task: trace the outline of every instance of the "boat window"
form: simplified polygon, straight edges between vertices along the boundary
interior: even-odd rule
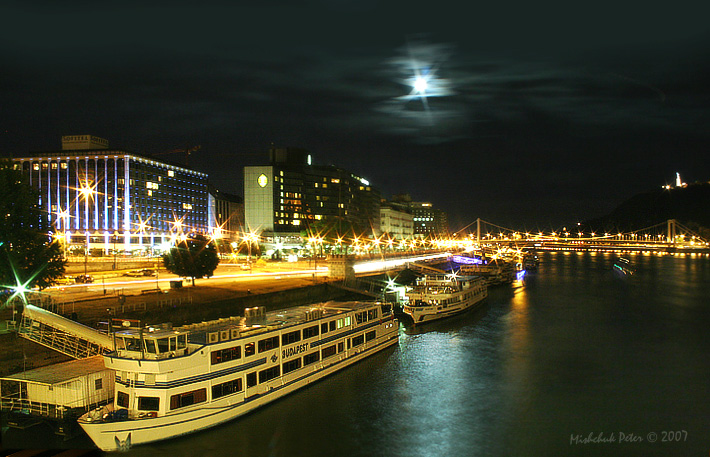
[[[124,338],[118,337],[116,338],[115,339],[115,349],[118,350],[122,350],[126,349],[125,342]]]
[[[238,392],[242,391],[242,378],[239,378],[212,386],[212,397],[213,399],[232,394]]]
[[[176,345],[177,341],[177,338],[174,336],[169,338],[169,349],[170,351],[174,351],[177,349]]]
[[[319,335],[318,330],[319,330],[318,325],[314,326],[303,329],[303,339],[311,338]]]
[[[256,343],[253,342],[245,344],[244,349],[244,355],[245,357],[250,356],[255,354],[255,344]]]
[[[157,340],[158,352],[159,353],[165,353],[169,352],[168,338],[161,338]]]
[[[257,376],[256,372],[251,372],[253,373],[248,373],[246,376],[246,381],[247,387],[252,387],[256,386],[257,382]]]
[[[317,350],[316,352],[309,354],[305,355],[303,358],[303,366],[308,365],[316,362],[320,360],[320,354]]]
[[[182,334],[177,336],[177,345],[178,349],[181,349],[187,347],[187,334]]]
[[[363,311],[363,312],[356,313],[355,318],[356,316],[356,322],[357,324],[361,324],[367,320],[367,312]]]
[[[322,358],[324,359],[335,354],[336,354],[336,345],[332,345],[321,350],[322,354]]]
[[[351,316],[348,316],[344,318],[344,325],[346,326],[350,326],[351,324]]]
[[[146,411],[159,411],[159,397],[138,397],[138,409]]]
[[[324,334],[328,332],[328,323],[322,323],[321,326],[321,333]]]
[[[123,392],[119,391],[117,393],[116,400],[116,404],[121,407],[128,408],[129,406],[129,395]]]
[[[259,383],[263,383],[280,376],[280,366],[275,366],[259,372]]]
[[[279,347],[279,340],[278,336],[273,336],[275,337],[266,338],[258,341],[258,350],[260,353],[266,351]]]
[[[192,405],[198,403],[206,401],[206,388],[200,389],[171,396],[170,401],[170,409],[172,410]]]
[[[292,332],[286,333],[282,335],[282,345],[286,345],[291,344],[297,342],[301,340],[301,330],[297,330]],[[260,346],[260,352],[261,350],[261,344]]]
[[[282,370],[283,374],[286,374],[290,372],[294,371],[302,367],[302,362],[301,358],[297,358],[295,359],[287,362],[282,365]]]
[[[211,364],[217,364],[234,360],[241,358],[241,346],[234,346],[236,347],[227,348],[219,350],[212,351],[211,356]]]
[[[337,321],[333,320],[329,322],[329,330],[332,331],[336,330],[336,322]]]
[[[144,339],[145,347],[146,352],[154,354],[156,353],[155,339]]]
[[[127,350],[132,351],[140,351],[140,340],[136,338],[125,337],[125,346]]]

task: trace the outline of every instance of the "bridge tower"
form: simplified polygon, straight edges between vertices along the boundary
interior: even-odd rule
[[[676,219],[669,219],[667,222],[667,242],[672,243],[674,246],[675,242],[677,231]]]

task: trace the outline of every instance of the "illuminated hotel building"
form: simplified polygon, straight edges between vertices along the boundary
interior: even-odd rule
[[[320,221],[343,221],[345,227],[353,225],[370,230],[379,228],[380,210],[380,193],[365,179],[337,167],[313,165],[308,151],[289,148],[273,148],[269,150],[271,164],[264,166],[250,166],[244,168],[244,205],[246,229],[266,237],[299,237],[302,230],[308,230],[311,225]]]
[[[445,236],[449,235],[447,215],[444,211],[434,208],[432,204],[428,202],[412,202],[410,205],[412,211],[414,227],[414,233],[418,235],[425,236],[435,235],[436,236]]]
[[[66,236],[68,246],[89,246],[93,250],[99,249],[106,253],[118,250],[154,253],[165,249],[175,237],[192,232],[208,232],[213,217],[209,214],[207,174],[158,161],[152,158],[120,150],[109,149],[107,140],[87,135],[62,136],[62,151],[38,153],[13,158],[14,167],[22,171],[23,178],[39,192],[39,206],[46,214],[46,222],[56,234]]]

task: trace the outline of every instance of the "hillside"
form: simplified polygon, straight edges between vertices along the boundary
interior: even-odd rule
[[[588,221],[584,225],[598,231],[630,231],[640,229],[664,222],[670,219],[676,219],[682,224],[699,233],[703,231],[710,231],[710,182],[700,184],[693,184],[683,188],[659,189],[637,195],[622,203],[608,215]]]

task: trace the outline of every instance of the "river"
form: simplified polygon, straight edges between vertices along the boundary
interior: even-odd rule
[[[575,252],[541,253],[540,269],[511,285],[490,288],[488,302],[480,309],[418,328],[400,326],[400,344],[229,424],[174,440],[136,447],[122,456],[178,456],[508,456],[595,455],[603,456],[706,455],[710,449],[710,390],[707,383],[710,378],[710,257],[627,254],[637,273],[624,277],[612,268],[616,254]],[[88,438],[80,437],[58,446],[89,447]]]

